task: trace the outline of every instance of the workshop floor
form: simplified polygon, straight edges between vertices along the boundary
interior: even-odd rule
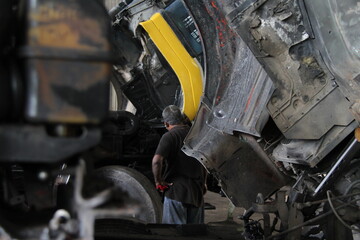
[[[205,195],[204,199],[206,204],[207,203],[208,203],[216,207],[216,209],[206,209],[205,212],[205,223],[232,221],[238,224],[242,224],[242,221],[237,217],[243,214],[244,210],[245,209],[241,208],[234,207],[226,197],[222,197],[220,194],[208,191]],[[231,210],[233,210],[232,214],[231,215]]]
[[[243,214],[244,210],[243,208],[234,207],[226,197],[222,197],[220,194],[208,191],[205,196],[205,203],[213,205],[216,209],[205,209],[205,222],[208,226],[209,235],[217,235],[224,239],[243,239],[242,232],[244,231],[243,222],[238,217]],[[214,231],[214,233],[210,232]]]
[[[205,221],[206,225],[202,224],[177,225],[157,224],[144,224],[140,222],[128,221],[120,219],[113,219],[111,222],[107,221],[98,221],[97,224],[95,240],[101,240],[119,239],[126,240],[180,240],[216,240],[220,239],[225,240],[243,240],[243,223],[237,217],[243,213],[244,209],[240,208],[233,208],[232,215],[228,214],[229,210],[229,200],[225,197],[221,197],[220,194],[209,192],[205,196],[205,202],[215,206],[215,209],[205,210]]]

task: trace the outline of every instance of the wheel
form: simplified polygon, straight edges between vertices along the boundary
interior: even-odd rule
[[[125,167],[119,166],[107,166],[95,170],[96,180],[101,180],[112,186],[119,189],[127,194],[126,199],[127,199],[133,202],[139,204],[141,208],[138,214],[134,216],[135,219],[140,220],[147,223],[160,223],[162,216],[162,206],[161,199],[158,193],[153,185],[148,178],[147,178],[139,172],[133,169]]]

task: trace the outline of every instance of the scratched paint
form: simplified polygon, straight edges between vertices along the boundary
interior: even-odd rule
[[[255,86],[253,86],[251,90],[250,94],[247,100],[246,106],[244,111],[247,112],[249,106],[251,102],[252,98],[255,88]]]
[[[216,23],[216,28],[218,37],[219,45],[221,48],[225,47],[227,43],[230,40],[225,36],[231,36],[231,38],[235,36],[235,33],[229,28],[228,23],[223,14],[220,10],[221,7],[217,5],[217,1],[210,1],[210,6],[206,6],[206,9],[210,16],[213,17],[217,24]]]

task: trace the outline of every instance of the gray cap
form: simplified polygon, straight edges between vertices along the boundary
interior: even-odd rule
[[[183,124],[184,122],[184,117],[179,107],[178,107],[174,105],[169,105],[164,109],[162,113],[163,121],[168,123],[171,125]]]

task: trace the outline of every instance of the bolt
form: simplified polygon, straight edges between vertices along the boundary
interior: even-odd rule
[[[220,109],[220,110],[215,111],[214,113],[215,117],[220,118],[225,118],[226,116],[225,112],[224,111]]]

